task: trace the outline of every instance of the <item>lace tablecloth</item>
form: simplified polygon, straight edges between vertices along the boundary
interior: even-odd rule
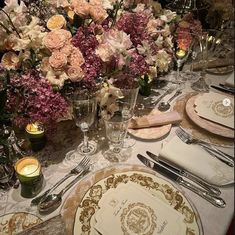
[[[75,148],[77,144],[81,141],[82,134],[75,127],[74,123],[71,121],[67,121],[60,123],[58,131],[48,143],[44,150],[35,154],[43,164],[48,166],[43,168],[43,172],[45,179],[44,191],[49,188],[73,168],[73,166],[68,164],[64,161],[65,154]],[[234,210],[234,185],[221,188],[222,193],[221,196],[226,202],[226,207],[222,209],[214,206],[187,189],[183,188],[182,189],[190,200],[192,201],[197,209],[201,219],[204,232],[205,235],[225,235],[233,216]],[[12,189],[6,193],[0,192],[2,194],[0,198],[0,227],[2,222],[2,218],[5,214],[19,212],[27,212],[35,215],[44,220],[46,220],[59,214],[61,208],[59,208],[51,214],[42,216],[38,212],[36,207],[30,206],[31,199],[26,199],[20,196],[20,187],[17,189]],[[146,149],[157,154],[159,153],[162,145],[165,141],[169,141],[175,134],[176,127],[173,127],[168,135],[164,139],[147,141],[136,139],[136,142],[132,149],[132,152],[129,159],[124,163],[128,164],[143,165],[138,160],[136,156],[139,153],[145,155]],[[91,173],[114,164],[106,160],[102,154],[102,150],[107,146],[102,126],[97,124],[97,128],[91,130],[90,134],[92,138],[97,140],[99,148],[96,154],[90,157],[92,163],[91,168]],[[210,75],[209,82],[216,84],[222,83],[229,75],[219,76],[214,76]],[[229,147],[221,148],[224,151],[234,156],[233,148]],[[191,92],[189,84],[185,86],[184,93]],[[63,197],[63,201],[73,189],[72,187]],[[69,179],[66,184],[74,178]],[[56,191],[61,191],[59,187]],[[166,99],[172,95],[171,93]]]

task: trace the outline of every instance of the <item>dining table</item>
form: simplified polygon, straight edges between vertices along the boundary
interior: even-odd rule
[[[223,208],[216,207],[190,190],[174,182],[157,172],[147,168],[137,157],[138,153],[147,157],[146,151],[150,151],[155,154],[158,155],[163,147],[171,140],[176,137],[176,131],[179,125],[191,133],[193,124],[197,133],[203,132],[202,139],[207,137],[210,133],[194,124],[189,122],[188,127],[185,123],[173,124],[165,134],[156,138],[140,138],[129,133],[128,140],[132,144],[128,148],[129,156],[125,161],[119,162],[110,161],[103,157],[103,150],[107,147],[107,141],[102,120],[97,120],[89,132],[89,137],[97,142],[97,152],[89,157],[91,165],[89,173],[84,176],[63,195],[61,204],[57,209],[50,213],[46,214],[39,213],[37,206],[30,205],[33,198],[26,198],[22,197],[20,192],[21,184],[17,187],[13,187],[7,191],[0,190],[0,234],[17,234],[13,232],[13,226],[18,226],[16,220],[12,222],[12,231],[7,231],[10,233],[1,233],[1,229],[5,226],[5,215],[15,215],[18,213],[28,213],[39,220],[35,223],[40,229],[40,224],[44,221],[52,221],[46,229],[47,234],[71,234],[69,230],[75,219],[74,214],[68,219],[70,215],[66,210],[66,206],[73,205],[72,198],[79,197],[79,192],[85,194],[89,187],[81,182],[87,182],[99,172],[117,169],[146,169],[147,172],[167,181],[183,194],[193,206],[201,224],[200,234],[209,235],[225,235],[234,216],[234,181],[226,185],[219,186],[221,193],[220,197],[226,202],[226,206]],[[58,181],[66,175],[77,164],[66,161],[66,154],[75,149],[82,139],[82,134],[71,119],[69,120],[61,120],[58,124],[57,130],[47,137],[47,143],[44,149],[33,153],[42,165],[42,171],[44,178],[43,188],[39,194],[49,189]],[[182,88],[182,93],[171,102],[171,110],[176,110],[185,118],[185,105],[184,101],[190,97],[190,95],[195,95],[195,91],[190,88],[193,81],[189,78],[184,84]],[[144,112],[145,106],[145,102],[149,102],[150,98],[157,97],[167,89],[171,83],[170,79],[165,87],[158,87],[153,84],[151,97],[146,97],[138,96],[136,107],[136,114]],[[220,136],[219,140],[214,142],[209,138],[204,141],[209,141],[214,146],[228,154],[234,157],[234,138],[224,138]],[[217,86],[225,81],[233,73],[219,74],[208,73],[206,76],[206,83]],[[77,176],[72,176],[63,184],[56,189],[57,193]],[[56,216],[60,216],[60,221],[64,226],[57,225],[53,220]],[[220,94],[228,95],[227,94],[210,87],[210,91],[216,92]],[[164,100],[168,100],[174,93],[165,95]],[[158,79],[163,81],[166,77],[162,76]],[[235,98],[228,94],[229,99]],[[83,185],[78,189],[78,184]],[[82,232],[76,234],[87,234]],[[184,110],[180,113],[180,109]],[[67,203],[70,199],[70,204]],[[35,232],[34,234],[40,234]]]

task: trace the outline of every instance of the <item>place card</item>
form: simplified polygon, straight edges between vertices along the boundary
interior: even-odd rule
[[[94,227],[96,230],[102,234],[113,234],[113,230],[117,234],[150,234],[163,235],[172,234],[179,235],[186,234],[186,227],[183,221],[184,216],[158,198],[131,182],[126,183],[128,184],[123,184],[114,189],[110,189],[102,198],[99,202],[100,209],[97,212],[95,216],[96,223]]]
[[[200,96],[197,97],[195,101],[195,110],[197,114],[201,117],[206,119],[220,124],[234,129],[234,100],[230,96],[217,93],[213,92],[208,92],[210,93],[205,93]]]

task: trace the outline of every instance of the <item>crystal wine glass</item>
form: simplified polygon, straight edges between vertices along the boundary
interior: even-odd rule
[[[112,162],[121,162],[127,160],[128,156],[130,156],[130,154],[131,148],[125,148],[123,147],[123,143],[126,137],[128,124],[132,116],[130,110],[123,108],[121,111],[121,109],[115,112],[111,117],[107,118],[104,115],[103,119],[105,124],[106,136],[109,141],[109,149],[104,152],[103,154],[106,159]]]
[[[82,143],[78,146],[76,150],[68,153],[66,156],[67,160],[72,161],[78,163],[81,158],[82,155],[90,155],[94,154],[97,148],[96,142],[88,140],[88,138],[87,134],[91,125],[93,124],[95,119],[97,107],[97,104],[96,97],[92,97],[84,93],[75,93],[73,97],[73,117],[75,121],[76,126],[80,128],[83,133],[83,139]]]
[[[208,62],[209,58],[213,60],[214,59],[219,55],[216,54],[220,54],[220,49],[219,49],[222,44],[222,31],[211,29],[207,29],[200,37],[199,35],[200,54],[198,59],[200,59],[201,68],[201,72],[199,80],[193,83],[191,87],[193,90],[203,92],[207,92],[209,91],[209,87],[205,80],[206,78],[206,71],[208,66]]]

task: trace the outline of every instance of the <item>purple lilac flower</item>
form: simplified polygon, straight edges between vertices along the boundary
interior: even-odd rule
[[[63,97],[57,92],[54,92],[51,85],[44,79],[35,73],[28,73],[27,75],[17,76],[11,77],[10,84],[10,88],[8,92],[8,102],[7,106],[10,112],[17,114],[13,121],[17,126],[21,127],[25,127],[29,123],[37,121],[49,126],[56,122],[57,118],[63,117],[67,110],[67,104]]]
[[[100,29],[97,26],[93,24],[91,26],[87,27],[80,27],[77,32],[75,36],[73,37],[72,42],[74,46],[79,48],[84,56],[85,62],[82,66],[83,71],[85,75],[83,79],[83,83],[89,83],[89,85],[87,86],[95,85],[95,79],[98,78],[99,74],[101,73],[102,67],[102,60],[95,54],[95,50],[99,43],[96,38],[95,35],[95,31]]]
[[[140,12],[136,12],[138,13],[127,13],[122,16],[121,17],[118,21],[117,24],[117,28],[120,30],[122,30],[129,35],[131,40],[134,45],[135,46],[136,46],[142,42],[143,40],[147,40],[149,36],[146,30],[147,25],[149,18],[149,17],[146,13]]]
[[[132,53],[132,57],[129,65],[129,73],[135,76],[141,76],[148,73],[149,69],[149,67],[145,60],[143,56],[138,54],[139,53],[136,52]]]

